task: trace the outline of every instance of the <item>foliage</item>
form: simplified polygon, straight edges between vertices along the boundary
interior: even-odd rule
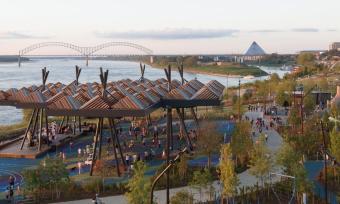
[[[175,166],[177,166],[178,173],[181,179],[181,180],[185,180],[187,179],[188,169],[188,159],[186,155],[181,155],[181,157],[179,163]]]
[[[279,150],[276,158],[276,162],[280,165],[284,167],[286,172],[290,174],[291,172],[292,174],[291,170],[302,158],[302,157],[301,153],[295,151],[293,147],[287,142],[284,142],[280,149]]]
[[[180,191],[175,194],[175,195],[171,197],[170,203],[173,204],[192,204],[194,203],[194,199],[192,194],[191,194],[187,191]]]
[[[289,143],[294,147],[295,151],[296,151],[306,156],[312,156],[317,152],[320,150],[320,146],[322,145],[322,134],[320,134],[320,129],[319,118],[315,116],[309,118],[307,118],[304,123],[304,130],[303,134],[296,135],[295,133],[294,133],[287,138]]]
[[[304,107],[303,109],[305,113],[310,114],[315,108],[316,103],[314,102],[316,102],[314,96],[309,94],[310,95],[306,95],[303,100]]]
[[[297,59],[297,63],[301,65],[308,66],[306,65],[311,65],[311,63],[313,63],[315,59],[315,56],[311,53],[302,53],[298,55]]]
[[[241,104],[243,104],[242,97],[240,100],[237,96],[236,99],[236,100],[233,104],[232,108],[232,112],[233,114],[238,116],[239,112],[238,112],[240,109],[240,115],[242,116],[245,111],[245,107]],[[233,99],[234,101],[234,96]]]
[[[287,101],[289,105],[291,101],[289,96],[283,89],[279,89],[277,92],[275,99],[275,101],[278,105],[283,106],[284,106]]]
[[[245,101],[249,101],[247,100],[251,99],[252,95],[252,92],[250,91],[246,91],[242,96],[242,100]]]
[[[261,134],[258,141],[254,144],[254,148],[252,154],[251,153],[250,166],[250,173],[260,179],[263,185],[268,177],[269,173],[273,167],[272,160],[272,156],[270,152],[270,151],[266,145],[265,138],[264,134]]]
[[[62,190],[62,186],[69,183],[68,170],[67,172],[66,166],[60,158],[54,158],[46,157],[39,165],[37,169],[24,170],[25,184],[25,190],[30,194],[34,195],[36,199],[40,200],[39,199],[41,195],[41,191],[44,189],[48,189],[51,193],[56,195],[56,198],[59,198]]]
[[[235,128],[232,134],[231,147],[233,155],[235,155],[236,159],[236,164],[237,166],[239,161],[240,165],[245,165],[245,163],[249,156],[253,146],[252,144],[253,142],[251,138],[251,130],[250,123],[241,121],[241,122],[236,124]]]
[[[302,164],[302,154],[297,151],[293,148],[293,146],[286,142],[285,142],[280,149],[276,158],[276,162],[280,165],[284,167],[284,170],[286,174],[294,176],[296,179],[296,183],[297,191],[302,193],[303,192],[307,192],[311,189],[311,185],[308,180],[307,176],[307,172]]]
[[[281,81],[281,80],[278,74],[276,73],[274,73],[270,75],[270,77],[269,81],[276,85],[277,84]]]
[[[213,181],[213,177],[209,169],[207,168],[206,167],[203,171],[201,170],[194,171],[193,177],[191,183],[190,181],[190,185],[194,188],[198,189],[199,193],[200,193],[200,197],[202,197],[202,192],[203,190],[208,188],[212,183]]]
[[[289,112],[288,119],[287,118],[288,123],[294,126],[299,125],[300,125],[301,121],[301,116],[300,118],[299,110],[297,106],[293,106],[290,110]]]
[[[126,186],[128,190],[125,194],[127,198],[129,204],[149,204],[150,200],[150,196],[151,184],[149,180],[144,177],[144,174],[146,170],[146,166],[145,165],[142,161],[139,161],[134,164],[133,171],[133,175]]]
[[[192,67],[197,65],[197,58],[194,56],[187,56],[189,57],[185,57],[183,61],[183,64],[187,67]]]
[[[340,132],[336,132],[338,131],[334,128],[330,134],[330,150],[332,154],[332,156],[334,156],[337,161],[340,161]]]
[[[94,168],[95,173],[96,173],[102,177],[102,178],[107,177],[114,176],[116,175],[114,169],[115,169],[114,165],[113,165],[108,162],[104,160],[96,160]]]
[[[221,151],[220,161],[219,165],[218,170],[220,174],[220,180],[223,186],[222,192],[223,196],[231,197],[235,195],[237,192],[237,187],[239,182],[238,179],[237,175],[235,171],[234,163],[232,159],[232,152],[230,144],[223,144],[220,151]]]
[[[24,109],[22,110],[23,116],[23,118],[21,122],[16,124],[6,125],[0,125],[0,141],[3,141],[12,139],[16,138],[24,133],[26,127],[28,123],[32,113],[32,110],[30,109]]]
[[[264,56],[259,63],[262,65],[271,66],[280,66],[290,64],[294,64],[295,62],[295,56],[293,55],[285,55],[273,53],[274,54],[266,55]]]
[[[208,169],[210,169],[211,165],[211,155],[216,152],[217,152],[219,148],[218,148],[221,142],[223,137],[222,136],[218,131],[215,123],[211,122],[206,122],[201,125],[200,124],[200,128],[198,132],[199,133],[197,143],[198,151],[208,157]]]

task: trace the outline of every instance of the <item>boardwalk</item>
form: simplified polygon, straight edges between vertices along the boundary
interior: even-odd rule
[[[54,146],[58,146],[62,145],[69,139],[78,137],[80,134],[78,130],[77,130],[75,135],[71,134],[66,134],[68,135],[62,134],[58,134],[56,135],[56,139],[51,142],[53,143],[49,146],[45,145],[42,145],[42,149],[38,152],[38,145],[36,145],[32,147],[28,147],[28,140],[25,141],[25,144],[22,150],[20,150],[21,142],[23,141],[19,140],[1,148],[0,151],[0,158],[21,158],[34,159],[47,152]]]

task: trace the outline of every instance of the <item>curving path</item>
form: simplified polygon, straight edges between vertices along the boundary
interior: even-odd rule
[[[272,129],[273,130],[263,131],[264,133],[268,134],[268,140],[267,144],[273,155],[278,151],[283,141],[280,135],[276,131]],[[240,183],[239,187],[253,186],[261,182],[257,178],[249,173],[249,170],[247,170],[238,175]],[[188,186],[184,186],[186,187],[174,188],[170,190],[170,197],[180,191],[184,191],[185,190],[193,193],[195,200],[201,200],[203,201],[208,199],[208,196],[204,194],[201,199],[197,190],[193,189]],[[105,203],[123,204],[127,204],[127,201],[123,194],[122,195],[114,196],[104,197],[100,199]],[[166,196],[165,190],[155,191],[156,200],[160,203],[163,203],[165,200],[165,194]],[[254,118],[255,119],[259,117],[263,118],[263,112],[247,112],[244,114],[250,118]],[[64,202],[58,204],[76,204],[81,203],[88,204],[92,203],[92,199],[86,199],[84,200]],[[213,185],[217,193],[220,189],[220,185],[218,181],[214,181]],[[259,134],[256,130],[256,135],[253,140],[255,140],[258,138]],[[279,171],[279,167],[275,168]],[[265,121],[267,123],[266,118]]]

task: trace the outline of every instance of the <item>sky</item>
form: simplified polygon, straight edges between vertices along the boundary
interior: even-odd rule
[[[93,46],[108,42],[119,41],[135,43],[149,48],[156,54],[229,54],[244,53],[254,40],[268,53],[295,53],[302,50],[327,49],[331,42],[340,41],[340,0],[334,0],[208,0],[95,0],[0,0],[0,54],[17,54],[19,50],[36,43],[45,42],[66,42],[81,46]],[[46,47],[35,51],[29,54],[71,54],[75,52],[66,48]],[[108,49],[101,52],[129,52],[128,48]]]

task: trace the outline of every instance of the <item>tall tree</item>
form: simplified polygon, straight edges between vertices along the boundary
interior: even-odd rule
[[[209,186],[210,185],[212,184],[213,180],[212,174],[211,174],[209,169],[207,168],[206,167],[203,171],[199,170],[195,171],[193,175],[192,181],[189,184],[194,188],[198,190],[200,195],[200,200],[202,200],[202,196],[203,190],[207,189]]]
[[[230,144],[223,144],[220,151],[221,156],[220,157],[220,162],[218,168],[221,183],[223,187],[222,192],[221,191],[222,197],[227,197],[227,199],[234,196],[235,195],[237,191],[237,187],[239,183],[239,181],[237,175],[235,171],[234,162],[232,158],[232,152]]]
[[[232,134],[231,147],[233,155],[235,155],[236,159],[236,165],[241,164],[239,165],[244,165],[246,161],[248,158],[253,146],[252,144],[253,142],[251,138],[251,127],[249,122],[242,122],[238,123],[237,123],[235,128]]]
[[[291,102],[289,95],[286,93],[284,89],[278,89],[275,97],[275,102],[280,106],[284,106],[286,102],[287,103],[290,104]]]
[[[332,154],[339,163],[340,161],[340,132],[336,132],[338,131],[334,129],[336,128],[334,128],[331,133],[330,136],[330,149]]]
[[[177,167],[178,173],[181,178],[181,180],[185,180],[187,179],[188,167],[188,160],[187,156],[183,154],[180,159],[180,161],[177,165]]]
[[[273,168],[272,157],[270,151],[266,145],[264,134],[261,134],[258,141],[254,144],[254,148],[252,154],[251,153],[250,166],[250,173],[260,179],[263,186],[264,186],[265,181],[268,179],[269,173],[272,169]]]
[[[307,173],[302,163],[302,155],[300,151],[296,151],[293,145],[289,144],[288,142],[284,142],[284,143],[281,147],[277,155],[276,160],[277,164],[283,167],[284,173],[295,177],[295,179],[296,189],[298,193],[298,196],[301,196],[303,192],[304,193],[309,192],[311,189],[311,183],[309,182],[307,177]]]
[[[151,184],[149,180],[144,177],[144,174],[146,170],[146,166],[145,165],[142,161],[139,161],[134,164],[133,171],[133,175],[131,179],[130,178],[126,186],[128,190],[125,194],[127,198],[129,204],[149,204],[150,200],[150,196]]]
[[[310,66],[314,61],[315,57],[313,54],[309,53],[302,53],[298,55],[297,62],[298,64],[306,66]]]
[[[218,151],[221,142],[223,137],[222,137],[221,133],[218,132],[216,125],[216,123],[210,122],[205,122],[200,126],[197,143],[198,151],[208,157],[208,161],[207,165],[210,170],[211,166],[211,158],[212,154]]]

